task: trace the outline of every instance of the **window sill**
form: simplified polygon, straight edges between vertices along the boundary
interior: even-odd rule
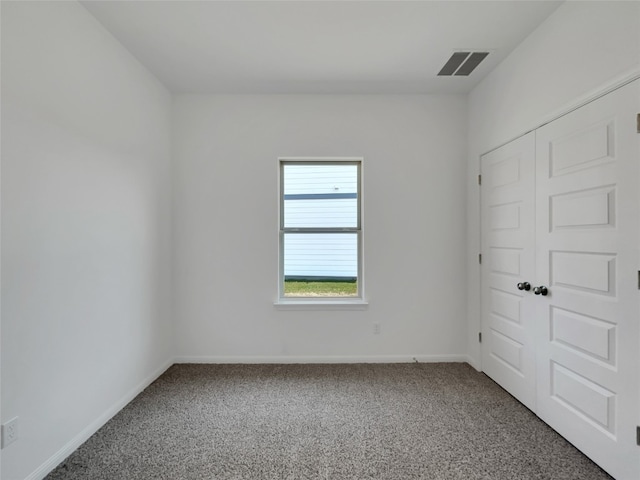
[[[330,298],[326,299],[296,298],[287,299],[282,298],[273,303],[277,310],[364,310],[368,308],[368,301],[358,298],[348,299]]]

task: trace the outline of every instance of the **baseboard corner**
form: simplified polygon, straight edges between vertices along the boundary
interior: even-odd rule
[[[85,428],[77,435],[23,480],[42,480],[81,445],[85,442],[114,416],[175,363],[174,358],[172,357],[163,362],[160,367],[155,370],[119,400]]]

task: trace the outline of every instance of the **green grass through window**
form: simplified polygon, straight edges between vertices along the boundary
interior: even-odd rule
[[[332,297],[357,296],[357,282],[309,281],[302,281],[297,280],[293,281],[284,281],[284,296],[300,296],[323,297]]]

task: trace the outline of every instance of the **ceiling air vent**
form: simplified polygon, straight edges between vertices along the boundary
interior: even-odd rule
[[[489,55],[489,52],[454,52],[453,54],[443,67],[438,74],[438,76],[469,76],[475,68]]]

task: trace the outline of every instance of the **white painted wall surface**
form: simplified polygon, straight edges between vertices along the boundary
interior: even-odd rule
[[[455,358],[465,358],[465,244],[466,99],[462,96],[311,96],[301,95],[237,96],[177,95],[174,100],[175,336],[177,358],[193,360],[251,361],[365,359]],[[278,265],[278,157],[363,157],[364,276],[368,309],[360,311],[280,311],[272,304],[277,297]],[[381,334],[373,335],[373,323],[380,323]],[[237,196],[241,186],[245,194]]]
[[[467,260],[468,304],[468,351],[475,365],[479,367],[480,350],[477,336],[480,329],[479,269],[477,255],[480,250],[479,233],[479,194],[477,182],[480,155],[521,134],[536,127],[556,114],[615,79],[626,77],[640,68],[640,2],[580,2],[565,2],[469,94],[469,161],[467,178],[468,242]]]
[[[9,480],[40,478],[86,436],[168,364],[171,358],[170,185],[170,94],[76,2],[2,2],[2,353],[2,421],[19,416],[19,440],[2,450],[2,479]]]

